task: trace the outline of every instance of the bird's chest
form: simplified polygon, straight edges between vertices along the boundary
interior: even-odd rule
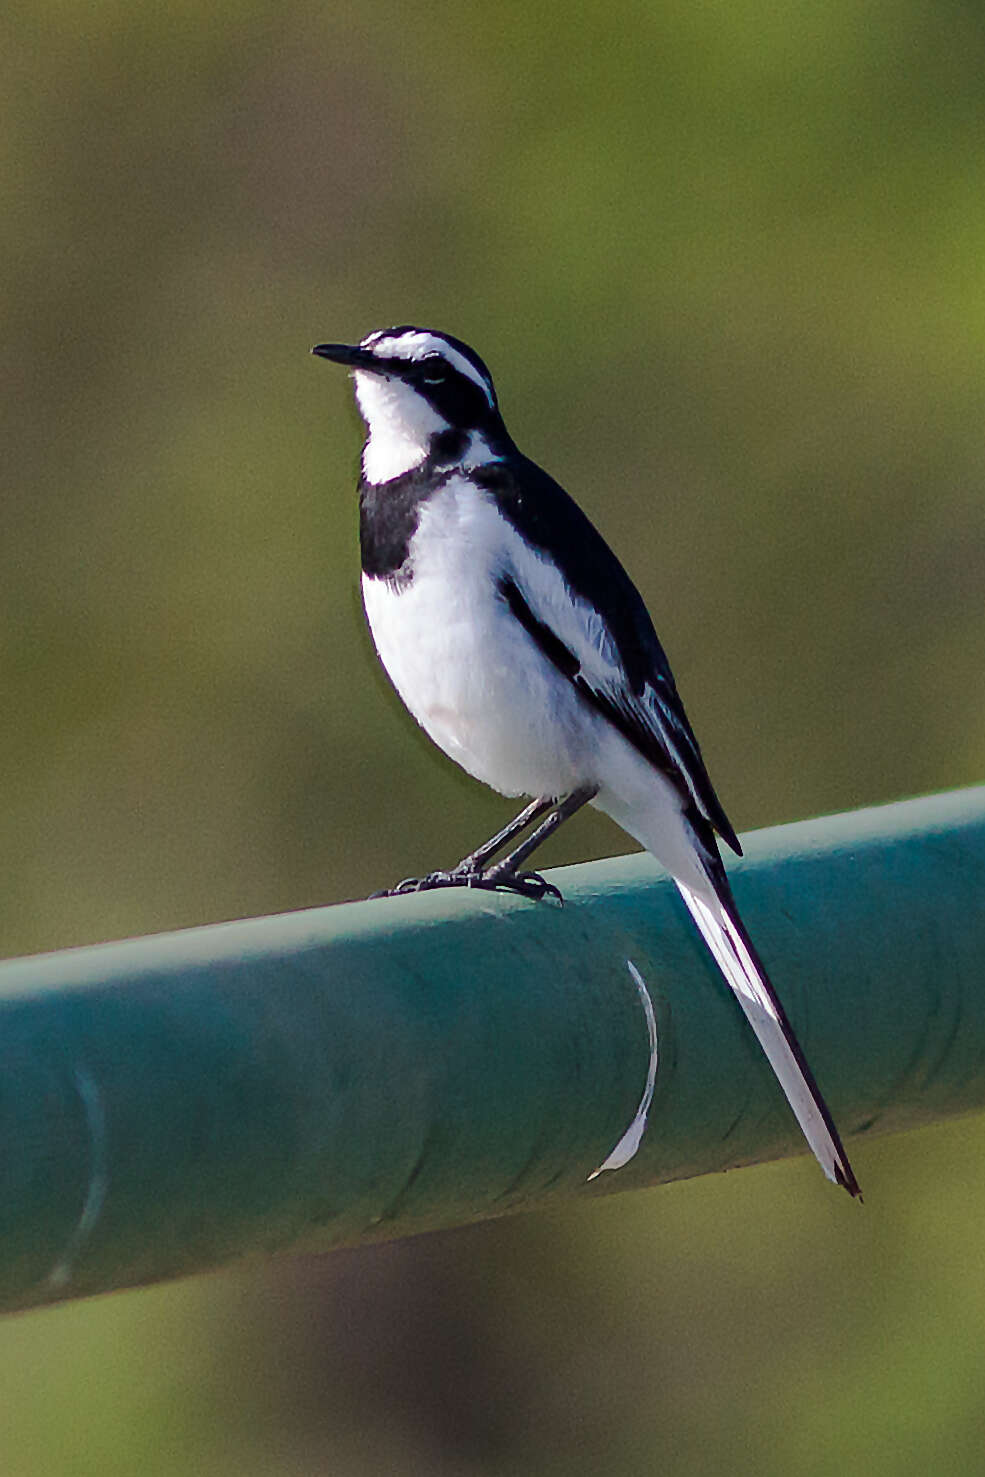
[[[498,514],[483,494],[463,479],[454,479],[414,506],[396,509],[372,531],[363,526],[363,595],[365,608],[378,653],[402,698],[424,725],[437,708],[472,708],[481,692],[495,681],[504,631],[510,623],[496,582],[505,559],[504,528]],[[381,556],[385,548],[390,554],[386,564]]]
[[[508,562],[509,531],[490,499],[463,479],[454,479],[417,508],[415,526],[406,541],[406,559],[387,576],[365,569],[362,582],[364,605],[378,654],[403,701],[436,743],[472,773],[510,794],[532,789],[511,752],[515,744],[528,753],[539,746],[527,728],[540,725],[544,708],[533,691],[543,679],[543,665],[507,606],[497,583]],[[516,723],[518,703],[523,706],[531,698],[531,721]]]

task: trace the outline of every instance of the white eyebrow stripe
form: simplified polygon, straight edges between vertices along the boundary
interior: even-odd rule
[[[361,347],[371,348],[381,354],[416,362],[432,354],[437,354],[456,370],[481,389],[491,408],[496,404],[490,383],[465,356],[439,336],[423,331],[391,337],[385,332],[376,331],[362,341]]]

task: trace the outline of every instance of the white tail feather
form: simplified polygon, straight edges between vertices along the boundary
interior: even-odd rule
[[[858,1189],[854,1175],[813,1084],[788,1039],[789,1025],[783,1021],[772,990],[725,905],[711,892],[705,897],[678,880],[677,886],[697,926],[750,1023],[811,1148],[827,1177],[857,1195]]]

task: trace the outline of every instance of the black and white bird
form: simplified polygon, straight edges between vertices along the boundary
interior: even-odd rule
[[[827,1176],[857,1196],[860,1190],[830,1114],[767,974],[740,919],[719,853],[716,833],[737,853],[740,845],[714,790],[643,599],[602,537],[566,492],[516,447],[504,425],[490,373],[474,350],[450,335],[408,325],[372,332],[357,345],[321,344],[312,351],[353,371],[357,404],[367,427],[359,489],[363,600],[378,654],[402,700],[434,742],[469,773],[507,796],[534,797],[517,819],[450,871],[403,883],[401,888],[454,885],[506,886],[536,897],[553,888],[521,865],[545,837],[586,802],[598,807],[645,847],[672,876],[707,945],[757,1036],[811,1148]],[[491,860],[532,825],[530,835],[498,863]]]

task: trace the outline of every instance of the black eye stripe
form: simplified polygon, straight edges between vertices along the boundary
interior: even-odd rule
[[[452,425],[474,427],[496,413],[495,401],[488,387],[475,381],[463,368],[451,363],[441,354],[428,354],[419,359],[402,359],[393,353],[380,357],[380,374],[403,381],[424,396],[435,410]]]

